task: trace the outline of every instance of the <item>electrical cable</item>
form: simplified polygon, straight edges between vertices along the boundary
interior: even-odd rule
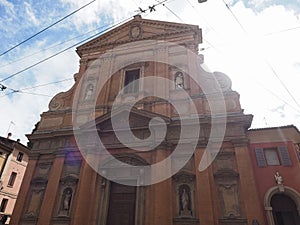
[[[99,32],[72,45],[52,55],[29,66],[1,80],[0,82],[4,82],[5,81],[22,73],[23,72],[28,70],[50,59],[72,48],[97,36],[108,30],[113,28],[113,27],[117,26],[122,23],[123,23],[128,20],[128,18],[124,20],[115,24],[114,25]]]
[[[210,25],[206,19],[199,11],[190,1],[191,0],[186,0],[193,9],[194,9],[198,16],[200,16],[203,20],[208,26],[211,30],[213,30],[219,37],[219,33]]]
[[[183,23],[185,23],[176,13],[164,4],[162,5],[164,6],[177,18]],[[213,48],[218,52],[221,53],[220,50],[219,50],[212,44],[204,38],[202,39],[205,41]]]
[[[183,23],[185,22],[175,13],[168,7],[164,4],[162,5],[169,10],[173,15]]]
[[[275,75],[279,80],[285,89],[289,94],[295,102],[300,109],[300,106],[289,90],[288,90],[286,86],[280,78],[273,67],[266,61],[267,64]],[[170,11],[174,14],[175,14],[177,18],[180,18],[181,21],[184,22],[178,15],[176,15],[176,13],[169,8],[166,8]],[[292,108],[295,109],[293,106],[289,104],[285,101],[284,102],[287,104]],[[278,96],[277,95],[273,95],[276,97],[281,100],[282,101],[284,101],[280,98],[278,98]],[[245,29],[244,31],[247,33]],[[266,90],[270,91],[267,89],[266,89]],[[214,48],[213,45],[212,47]],[[243,27],[242,25],[241,27]],[[297,111],[298,113],[298,110]]]
[[[247,32],[243,26],[240,22],[239,20],[235,15],[228,4],[224,1],[226,0],[222,0],[224,3],[226,7],[230,12],[239,25],[240,25],[241,29],[245,32],[246,35],[247,33]]]
[[[296,26],[298,27],[294,27],[281,30],[269,33],[268,33],[263,36],[268,36],[281,33],[294,30],[299,29],[300,29],[300,26]]]
[[[86,7],[92,3],[96,1],[97,0],[93,0],[88,3],[84,5],[78,9],[72,12],[66,16],[62,18],[50,25],[38,32],[26,39],[22,41],[16,45],[15,45],[9,49],[1,53],[0,56],[2,56],[7,53],[11,51],[24,43],[30,40],[36,36],[47,30],[57,24],[74,14],[82,9]]]
[[[283,87],[290,96],[292,99],[296,104],[299,108],[300,110],[300,106],[299,104],[295,98],[292,94],[288,89],[277,73],[272,65],[265,59],[266,60],[264,60],[266,64],[275,76],[279,81]],[[233,12],[229,6],[225,1],[226,0],[222,0],[235,19],[238,23],[245,33],[245,34],[249,34],[248,33],[244,28],[243,26]]]
[[[81,41],[76,43],[71,46],[60,51],[42,60],[41,60],[34,64],[30,66],[26,67],[26,68],[11,75],[1,80],[0,82],[6,81],[7,80],[18,75],[19,74],[32,68],[54,57],[84,42],[85,42],[98,35],[123,23],[132,18],[133,17],[128,17],[130,18],[124,19],[124,20],[117,23],[112,26],[89,37]],[[153,5],[152,8],[164,3],[165,2],[169,0],[163,0],[165,1],[158,2],[158,3]],[[146,11],[151,10],[150,6],[149,9],[144,10]],[[141,14],[141,11],[140,13],[137,14]]]
[[[265,61],[266,63],[272,71],[273,73],[277,78],[286,91],[290,96],[299,108],[300,110],[300,106],[299,104],[295,98],[289,90],[285,84],[281,79],[277,73],[272,65],[266,60]]]
[[[0,65],[1,68],[5,67],[9,65],[11,65],[17,62],[22,61],[25,59],[35,55],[42,52],[59,46],[63,44],[65,44],[73,40],[86,35],[90,33],[94,32],[107,26],[106,24],[105,26],[99,27],[95,29],[89,31],[85,33],[72,38],[54,45],[48,47],[35,52],[29,55],[27,55],[14,61],[8,63],[3,65]]]
[[[8,93],[4,95],[0,96],[0,98],[14,93],[25,93],[22,91],[27,90],[43,87],[50,85],[51,85],[64,82],[67,81],[73,80],[73,78],[69,78],[67,79],[61,80],[48,83],[42,84],[41,84],[34,86],[27,87],[17,90],[13,89],[9,87],[6,87],[11,90],[13,91],[9,93]]]

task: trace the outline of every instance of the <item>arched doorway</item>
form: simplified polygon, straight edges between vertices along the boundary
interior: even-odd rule
[[[270,225],[300,225],[300,221],[299,217],[300,213],[300,194],[294,189],[290,187],[286,186],[273,186],[265,193],[264,200],[264,207],[266,214],[267,224]],[[288,216],[292,214],[292,217]]]
[[[276,225],[300,225],[300,219],[295,202],[289,197],[283,194],[276,194],[272,196],[271,201],[271,206],[273,210],[273,216],[275,224]]]

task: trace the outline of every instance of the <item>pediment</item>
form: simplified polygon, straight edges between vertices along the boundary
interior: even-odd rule
[[[95,119],[95,124],[94,122],[89,122],[81,127],[81,129],[86,130],[92,129],[96,123],[97,131],[112,131],[116,129],[121,130],[126,130],[129,123],[130,129],[149,129],[149,123],[152,119],[153,124],[159,126],[163,124],[170,124],[170,118],[160,114],[155,113],[141,109],[138,109],[134,107],[130,107],[125,105],[118,108],[99,117]],[[116,126],[112,127],[112,120],[114,120]],[[129,120],[126,118],[129,113]]]
[[[198,26],[194,25],[176,23],[170,22],[166,22],[154,20],[143,19],[139,16],[135,16],[132,20],[116,28],[111,30],[96,38],[82,45],[77,48],[77,53],[81,56],[85,53],[89,53],[97,51],[105,50],[116,46],[117,45],[123,44],[134,41],[141,40],[166,40],[166,41],[174,39],[176,37],[180,36],[181,33],[192,33],[196,41],[195,45],[198,45],[201,41],[201,30]]]

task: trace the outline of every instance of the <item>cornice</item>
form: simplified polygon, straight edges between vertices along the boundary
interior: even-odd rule
[[[85,55],[93,52],[98,51],[102,48],[109,47],[109,46],[113,47],[117,45],[120,45],[132,42],[134,41],[129,39],[127,40],[110,42],[102,44],[95,46],[95,45],[104,40],[100,39],[102,40],[97,40],[96,42],[92,43],[85,47],[80,48],[80,51],[78,47],[77,53],[78,52],[81,52],[80,56],[84,56]],[[173,32],[171,32],[153,35],[151,36],[138,38],[136,41],[151,40],[165,40],[166,37],[172,37],[181,34],[195,33],[195,31],[188,29],[179,31]]]

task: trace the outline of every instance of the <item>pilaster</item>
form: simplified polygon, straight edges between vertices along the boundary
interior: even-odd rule
[[[257,189],[251,162],[249,150],[247,145],[238,144],[234,144],[235,153],[240,180],[241,198],[243,200],[243,204],[245,211],[245,216],[248,220],[248,224],[255,219],[261,224],[265,223],[263,217],[261,210]]]
[[[51,170],[49,175],[48,182],[44,198],[42,203],[41,208],[39,215],[39,219],[38,220],[37,225],[50,225],[54,207],[58,190],[60,178],[64,163],[64,153],[59,153],[55,154],[55,156]]]
[[[96,185],[97,174],[90,166],[87,162],[87,160],[92,160],[94,156],[90,154],[85,157],[86,160],[83,161],[79,179],[78,188],[78,190],[75,196],[74,208],[73,212],[71,225],[80,225],[85,224],[88,222],[86,221],[91,221],[92,214],[93,212],[93,208],[96,207],[94,203],[93,205],[93,200],[95,200],[95,196],[94,195],[97,190],[95,190]]]

